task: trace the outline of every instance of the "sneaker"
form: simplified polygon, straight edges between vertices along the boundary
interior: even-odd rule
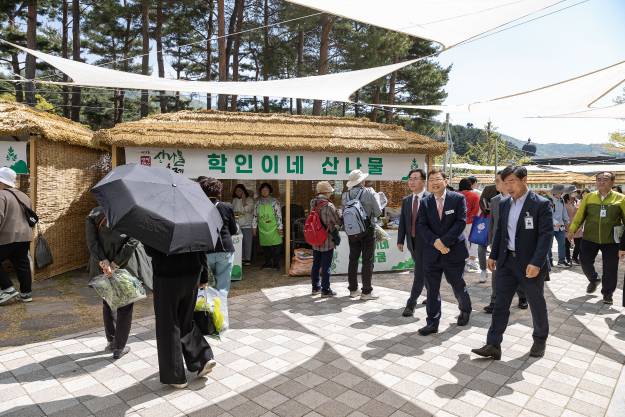
[[[613,300],[612,295],[604,295],[603,298],[603,303],[607,305],[611,305],[613,304]]]
[[[561,262],[559,262],[557,263],[557,267],[564,268],[566,268],[570,267],[570,264],[565,261]]]
[[[322,291],[321,294],[321,298],[330,298],[336,296],[337,294],[335,291],[331,290],[327,291]]]
[[[170,386],[176,389],[183,389],[188,387],[188,382],[185,382],[181,384],[167,384]]]
[[[113,351],[113,359],[119,359],[131,351],[129,346],[126,346],[122,349],[117,349]]]
[[[320,294],[321,292],[321,290],[319,289],[313,289],[311,292],[311,296],[316,296]]]
[[[482,269],[480,276],[479,283],[485,283],[487,281],[487,277],[488,277],[487,271],[483,270]]]
[[[210,359],[212,360],[207,361],[203,368],[199,371],[198,372],[197,376],[199,377],[203,377],[209,374],[213,369],[216,365],[216,361],[214,359]]]
[[[8,289],[1,292],[0,293],[0,305],[2,305],[6,303],[16,297],[20,294],[12,287]]]
[[[32,293],[20,293],[20,300],[23,302],[27,303],[32,302]]]
[[[355,298],[361,296],[361,292],[360,290],[356,290],[354,291],[350,291],[350,298]]]
[[[573,259],[572,260],[573,264],[579,265],[580,264],[579,259],[575,258]]]
[[[380,297],[374,295],[371,293],[367,294],[361,294],[360,299],[360,300],[365,301],[372,300],[376,300]]]
[[[105,348],[104,347],[104,352],[113,352],[113,342],[108,342]]]

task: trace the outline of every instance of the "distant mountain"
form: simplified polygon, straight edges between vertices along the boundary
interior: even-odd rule
[[[537,150],[536,157],[546,158],[551,157],[556,157],[589,156],[620,156],[624,154],[609,149],[603,144],[583,144],[579,143],[563,144],[549,143],[545,144],[535,143]],[[519,148],[521,148],[527,141],[517,139],[508,135],[502,134],[501,137],[505,140]]]

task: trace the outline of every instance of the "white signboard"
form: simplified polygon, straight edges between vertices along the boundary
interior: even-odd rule
[[[243,234],[232,235],[232,242],[235,250],[234,255],[234,259],[233,266],[231,274],[231,281],[238,281],[242,279],[242,246]]]
[[[0,143],[0,167],[8,167],[14,170],[18,174],[29,174],[27,163],[27,142],[7,141],[2,140]]]
[[[191,178],[206,176],[227,179],[281,179],[304,180],[347,180],[350,170],[359,169],[370,174],[369,180],[402,180],[411,168],[425,168],[425,158],[423,154],[416,155],[394,154],[345,154],[329,152],[302,152],[231,150],[192,149],[184,148],[153,148],[125,147],[126,163],[135,163],[148,166],[160,166],[168,168]]]
[[[387,271],[395,271],[410,270],[414,268],[414,262],[406,246],[404,252],[400,252],[396,245],[397,241],[397,230],[386,230],[390,237],[390,240],[376,243],[374,254],[374,272]],[[334,250],[331,272],[334,274],[347,274],[349,262],[349,245],[347,235],[341,230],[341,244]],[[358,270],[360,273],[362,265],[360,261]]]

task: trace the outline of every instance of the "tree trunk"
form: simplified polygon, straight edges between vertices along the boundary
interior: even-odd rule
[[[124,42],[122,52],[122,71],[127,72],[129,71],[129,67],[130,61],[128,58],[130,47],[132,41],[131,36],[132,21],[132,17],[126,16],[125,29],[123,34],[123,38]],[[118,115],[116,119],[116,123],[120,123],[123,122],[123,117],[125,109],[125,90],[121,89],[119,96],[119,100]],[[126,0],[124,0],[123,4],[125,8],[127,6]]]
[[[163,48],[162,35],[162,30],[165,18],[163,12],[163,0],[158,0],[156,7],[156,20],[155,33],[157,53],[157,58],[158,74],[160,78],[164,78],[165,74],[164,67]],[[164,91],[160,91],[160,105],[161,113],[167,112],[167,98]]]
[[[63,0],[62,3],[62,57],[66,59],[68,58],[68,47],[69,41],[68,28],[69,30],[68,21],[68,16],[69,8],[67,0]],[[63,103],[63,113],[64,117],[69,118],[71,117],[71,109],[69,105],[70,101],[69,93],[69,89],[66,85],[62,87]],[[69,77],[65,74],[63,74],[63,82],[67,82]]]
[[[16,80],[21,80],[21,71],[19,59],[19,54],[15,48],[13,48],[11,54],[11,63],[12,69],[15,75],[12,77]],[[15,93],[16,101],[20,103],[24,101],[24,94],[23,87],[21,82],[15,82]],[[9,16],[9,30],[12,31],[15,29],[15,20],[16,14],[12,13]]]
[[[219,81],[227,81],[226,39],[225,38],[225,13],[224,0],[218,0],[217,4],[218,6],[218,29],[219,65]],[[218,109],[223,111],[227,110],[227,96],[221,93],[218,98]]]
[[[149,12],[150,0],[142,0],[142,66],[142,75],[149,75]],[[141,117],[147,117],[149,109],[148,103],[149,97],[148,90],[141,90],[141,96],[140,113]]]
[[[233,50],[234,38],[233,34],[235,33],[236,29],[237,19],[239,11],[241,0],[234,0],[233,10],[229,20],[228,29],[228,35],[226,39],[226,57],[227,73],[229,73],[230,63],[230,59],[232,55]]]
[[[264,26],[263,31],[263,39],[264,43],[263,52],[263,63],[262,72],[263,80],[268,80],[269,76],[270,51],[269,34],[269,18],[270,10],[268,0],[264,0],[263,13],[263,22]],[[270,104],[269,97],[265,96],[263,99],[263,111],[268,113],[270,109]]]
[[[237,0],[238,5],[237,11],[234,40],[233,47],[232,58],[233,56],[232,67],[232,81],[239,81],[239,57],[241,38],[241,34],[240,34],[242,27],[244,11],[244,0]],[[238,109],[237,101],[239,96],[233,95],[231,99],[231,111],[236,112]]]
[[[355,117],[359,117],[360,115],[360,109],[358,104],[357,104],[359,101],[360,90],[357,90],[354,95],[354,103],[355,101],[354,107]]]
[[[80,22],[81,18],[80,5],[78,1],[72,1],[72,58],[76,61],[81,61],[80,54],[81,49],[80,34]],[[80,118],[81,94],[81,89],[77,87],[72,88],[71,111],[71,119],[78,122]]]
[[[27,31],[26,35],[27,39],[27,47],[34,50],[37,50],[36,39],[37,13],[37,0],[29,0],[28,3]],[[26,59],[26,69],[25,74],[27,79],[34,80],[36,73],[36,60],[33,55],[27,54]],[[35,95],[35,86],[33,82],[28,82],[26,85],[26,102],[31,106],[35,106],[36,102]]]
[[[319,69],[317,74],[322,75],[327,74],[329,65],[328,54],[329,56],[329,40],[330,34],[334,20],[334,18],[327,14],[321,14],[321,22],[322,28],[320,42]],[[313,106],[313,115],[320,115],[321,113],[322,104],[321,100],[315,100]]]
[[[297,52],[297,69],[296,76],[301,78],[302,74],[303,66],[304,44],[304,31],[300,29],[298,32],[298,38],[297,36],[298,41]],[[298,98],[296,101],[296,113],[301,116],[302,113],[302,99]]]
[[[373,105],[374,104],[376,105],[380,103],[380,86],[381,85],[377,84],[374,87]],[[378,108],[374,107],[371,113],[370,118],[372,122],[377,122],[378,118]]]
[[[208,23],[207,34],[206,51],[207,55],[206,64],[206,81],[210,81],[212,77],[212,38],[214,30],[213,12],[214,10],[214,0],[208,0]],[[207,109],[211,109],[212,105],[212,97],[210,93],[207,93]]]
[[[396,83],[397,77],[397,70],[391,74],[389,83],[388,104],[395,104]],[[386,109],[386,119],[387,123],[392,123],[394,116],[394,109],[390,107]]]

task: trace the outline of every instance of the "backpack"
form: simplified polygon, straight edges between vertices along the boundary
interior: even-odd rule
[[[327,205],[327,201],[321,201],[311,210],[305,222],[304,229],[304,238],[307,243],[313,246],[322,246],[326,242],[328,235],[328,231],[324,226],[319,215],[318,208],[323,207]]]
[[[343,224],[345,232],[348,236],[355,235],[365,232],[369,226],[368,217],[360,200],[360,198],[364,190],[364,188],[359,191],[356,197],[345,204],[343,211]],[[347,194],[349,198],[349,190]]]

